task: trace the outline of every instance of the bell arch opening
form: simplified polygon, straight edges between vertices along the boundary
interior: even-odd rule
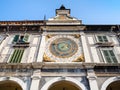
[[[108,85],[106,90],[120,90],[120,80],[118,81],[113,82]]]
[[[21,86],[17,83],[13,81],[7,80],[5,81],[0,81],[0,90],[22,90]]]
[[[60,82],[56,82],[51,85],[48,90],[83,90],[75,84],[71,82],[67,81],[58,81]]]

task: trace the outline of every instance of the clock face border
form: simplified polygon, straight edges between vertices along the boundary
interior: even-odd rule
[[[50,52],[57,57],[62,58],[68,58],[72,56],[77,52],[78,46],[75,41],[69,38],[67,38],[61,37],[63,38],[58,38],[51,42],[50,46],[49,47]]]
[[[81,43],[80,38],[74,38],[74,36],[66,35],[58,35],[54,36],[48,39],[46,43],[45,55],[51,59],[52,61],[59,62],[71,62],[75,60],[81,55],[83,54],[82,47]],[[64,38],[69,40],[73,42],[75,46],[77,45],[76,49],[75,47],[75,52],[71,55],[66,56],[68,57],[61,57],[57,56],[52,53],[51,54],[51,49],[50,48],[53,42],[54,42],[58,39],[61,39],[60,38],[64,39]]]

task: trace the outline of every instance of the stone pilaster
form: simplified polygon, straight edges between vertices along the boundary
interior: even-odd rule
[[[40,44],[39,50],[37,58],[37,62],[42,62],[43,61],[43,57],[45,49],[45,35],[42,35],[42,38]]]
[[[86,38],[84,33],[81,33],[81,38],[83,50],[85,58],[85,62],[89,62],[87,63],[91,62],[90,54],[89,51],[87,43]]]
[[[39,85],[41,77],[40,74],[40,70],[35,70],[33,74],[34,75],[30,77],[32,78],[30,90],[39,90]]]

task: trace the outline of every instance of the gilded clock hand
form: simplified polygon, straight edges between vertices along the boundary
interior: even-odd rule
[[[68,45],[66,43],[65,45],[60,48],[68,48]]]
[[[67,45],[66,43],[65,48],[68,48],[68,44]]]

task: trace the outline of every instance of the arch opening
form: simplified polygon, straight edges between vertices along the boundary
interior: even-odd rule
[[[5,81],[0,81],[0,90],[22,90],[21,86],[17,83],[13,81],[7,80]]]
[[[120,80],[118,81],[116,81],[111,83],[107,86],[106,90],[120,90]]]
[[[82,89],[78,87],[78,86],[71,82],[63,80],[63,81],[56,82],[51,85],[48,90],[82,90]]]

